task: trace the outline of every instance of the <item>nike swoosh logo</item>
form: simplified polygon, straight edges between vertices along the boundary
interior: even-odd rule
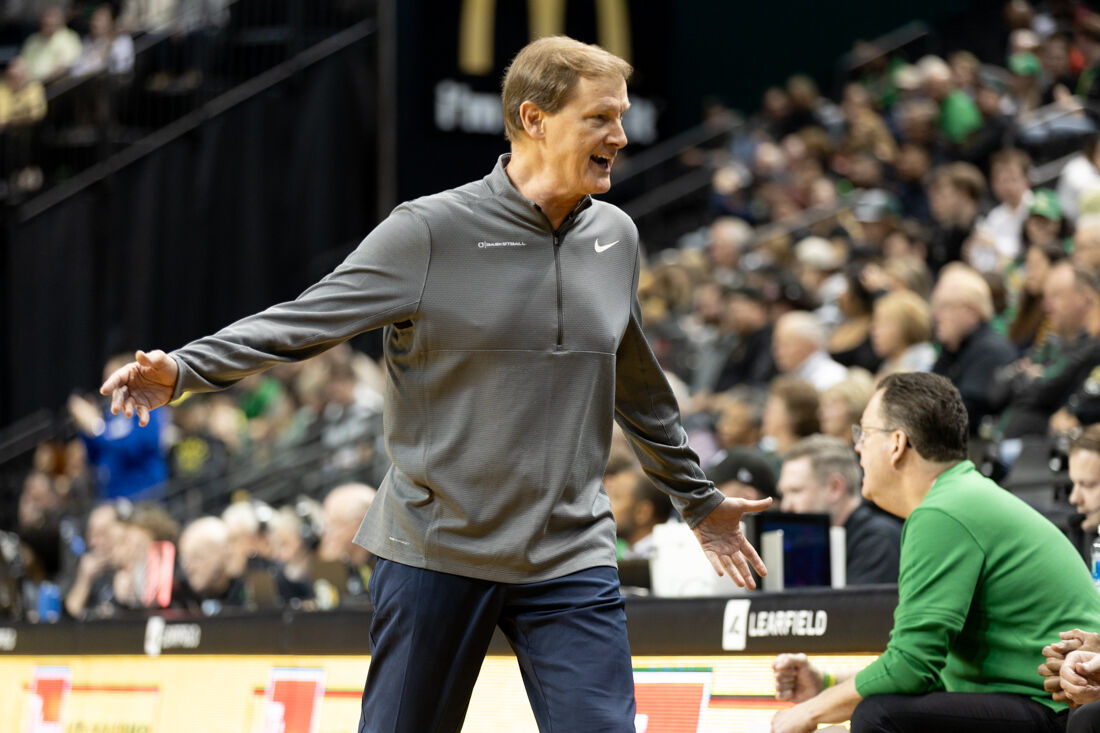
[[[609,249],[617,244],[620,240],[616,240],[606,245],[602,246],[599,244],[598,237],[595,241],[594,249],[597,253],[601,253]]]

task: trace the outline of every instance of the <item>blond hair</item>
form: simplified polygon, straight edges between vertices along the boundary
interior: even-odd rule
[[[507,69],[502,84],[502,104],[506,138],[515,143],[524,129],[520,115],[520,107],[524,101],[530,101],[548,114],[554,114],[568,103],[580,77],[593,79],[619,76],[628,81],[633,71],[629,63],[594,44],[585,44],[564,36],[551,36],[534,41],[520,50]]]
[[[936,292],[953,297],[971,307],[977,312],[983,322],[989,322],[994,314],[992,294],[990,286],[983,276],[972,268],[960,262],[951,262],[942,269],[933,293],[933,302],[937,299]]]
[[[931,340],[931,319],[930,308],[927,302],[914,292],[907,290],[895,290],[877,300],[874,306],[875,313],[897,324],[902,339],[907,347]]]

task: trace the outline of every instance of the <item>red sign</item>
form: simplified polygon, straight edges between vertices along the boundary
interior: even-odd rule
[[[27,733],[62,733],[64,712],[72,686],[71,670],[67,667],[36,667],[29,689],[30,716],[28,720]]]
[[[701,730],[702,718],[709,702],[713,672],[709,670],[634,671],[637,733],[696,733]]]
[[[320,722],[321,703],[325,687],[325,673],[323,669],[272,668],[264,700],[264,733],[317,733]]]

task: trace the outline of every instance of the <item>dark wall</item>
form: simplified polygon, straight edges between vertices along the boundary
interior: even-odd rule
[[[33,219],[18,222],[12,209],[4,248],[2,413],[2,425],[43,407],[58,408],[72,389],[90,391],[98,386],[103,363],[110,354],[142,348],[172,348],[274,302],[292,298],[338,263],[378,220],[375,205],[375,83],[373,42],[361,42],[252,98]]]

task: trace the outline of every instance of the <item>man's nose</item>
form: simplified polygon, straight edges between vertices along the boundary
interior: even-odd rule
[[[607,143],[617,148],[625,147],[628,142],[628,139],[621,119],[616,122],[607,139]]]

